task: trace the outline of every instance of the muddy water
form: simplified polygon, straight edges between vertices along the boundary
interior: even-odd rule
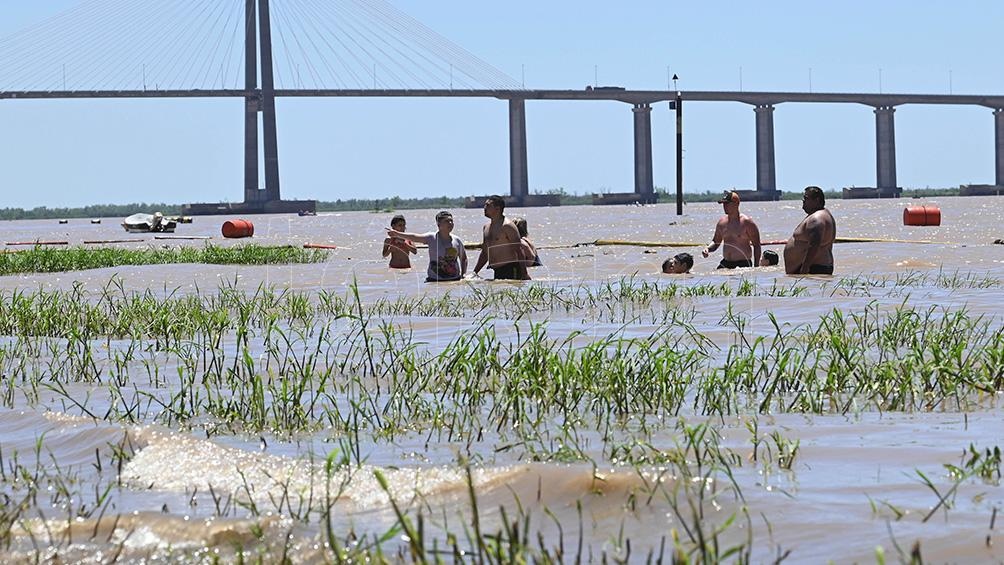
[[[29,541],[49,535],[64,541],[58,555],[69,560],[100,560],[116,553],[124,559],[232,556],[233,546],[253,547],[259,539],[278,548],[290,534],[292,558],[305,561],[324,560],[319,519],[296,520],[301,509],[280,499],[293,491],[316,502],[327,479],[344,489],[331,499],[336,533],[381,534],[396,523],[389,497],[374,476],[377,469],[386,477],[393,499],[421,506],[433,517],[428,529],[462,534],[472,524],[463,456],[473,459],[472,479],[485,529],[499,529],[501,505],[511,521],[518,506],[529,514],[532,531],[572,560],[581,538],[583,557],[626,553],[620,539],[631,539],[630,561],[641,560],[675,529],[686,535],[669,493],[700,493],[679,486],[688,478],[662,473],[658,464],[636,468],[607,459],[600,432],[584,430],[577,442],[588,462],[542,463],[507,442],[510,436],[488,429],[472,444],[440,436],[399,436],[392,442],[361,438],[362,467],[325,468],[325,458],[341,444],[328,433],[292,438],[210,434],[144,422],[104,422],[99,413],[107,389],[99,383],[76,385],[75,395],[91,398],[92,418],[50,395],[15,394],[0,413],[0,441],[6,466],[15,451],[24,465],[40,457],[42,467],[71,476],[74,495],[41,497],[29,504],[44,516],[61,516],[93,503],[112,475],[111,504],[100,517],[24,521],[13,528],[14,542],[3,551],[15,559],[55,556]],[[743,543],[750,534],[754,561],[768,561],[787,551],[795,562],[874,561],[877,546],[894,560],[899,546],[907,553],[917,539],[927,559],[966,562],[1001,561],[999,523],[991,530],[995,508],[1004,509],[1004,489],[991,481],[967,480],[954,492],[944,464],[959,465],[967,446],[992,447],[1004,443],[1004,410],[993,394],[971,412],[853,412],[843,415],[751,414],[713,419],[683,413],[688,423],[708,422],[738,459],[732,471],[742,497],[728,492],[728,482],[719,477],[704,490],[724,492],[706,511],[709,524],[739,516],[723,536],[723,545]],[[727,306],[748,317],[751,335],[770,335],[769,312],[784,324],[812,325],[833,308],[858,313],[872,303],[965,309],[1001,322],[1004,246],[991,243],[1004,236],[1004,198],[991,197],[830,202],[840,237],[872,238],[885,241],[837,244],[835,277],[787,277],[779,267],[717,273],[718,256],[702,260],[699,249],[710,239],[720,206],[691,203],[680,217],[673,206],[531,209],[512,211],[527,218],[544,266],[531,271],[537,285],[596,288],[620,280],[698,285],[751,281],[758,288],[799,285],[808,289],[802,296],[689,297],[696,329],[722,345],[736,339],[733,329],[721,324]],[[72,273],[0,277],[0,289],[101,289],[114,277],[128,290],[148,290],[165,295],[213,291],[225,283],[252,291],[262,284],[304,291],[343,291],[356,280],[364,301],[410,296],[464,295],[478,289],[525,285],[478,280],[436,285],[424,284],[425,251],[414,257],[411,271],[389,271],[379,253],[387,213],[332,213],[315,217],[255,216],[256,244],[324,243],[338,246],[324,265],[239,267],[196,265],[127,267]],[[25,221],[0,223],[0,237],[4,242],[139,239],[143,242],[108,244],[126,247],[205,245],[203,240],[160,239],[122,232],[111,218],[97,225],[86,222]],[[638,314],[626,326],[599,311],[551,312],[519,320],[493,320],[502,339],[513,339],[519,326],[546,320],[554,337],[584,331],[579,341],[621,330],[628,336],[647,336],[660,327],[658,320]],[[742,210],[758,222],[764,241],[785,239],[804,215],[797,202],[743,204]],[[467,317],[395,317],[433,351],[480,321],[472,311]],[[763,435],[776,431],[800,447],[792,469],[756,463],[748,425],[756,419]],[[942,211],[941,227],[903,227],[902,212],[906,205],[938,205]],[[223,217],[202,217],[178,228],[177,236],[209,236],[216,245],[241,244],[218,236]],[[697,256],[692,276],[669,277],[658,274],[660,262],[679,250]],[[457,236],[476,243],[484,220],[479,210],[455,210]],[[681,249],[579,245],[599,239],[698,243]],[[937,275],[974,277],[997,282],[986,289],[932,283]],[[654,449],[671,450],[680,445],[680,433],[668,424],[650,438]],[[434,211],[405,211],[410,231],[432,231]],[[852,293],[838,283],[860,277],[899,283]],[[17,493],[9,473],[0,477],[9,493]],[[943,495],[952,503],[927,517]],[[127,448],[130,456],[113,464],[115,451]]]

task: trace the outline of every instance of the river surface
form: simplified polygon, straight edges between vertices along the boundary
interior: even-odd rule
[[[317,502],[326,475],[343,488],[333,499],[332,527],[338,539],[382,535],[398,521],[375,471],[381,471],[394,498],[407,511],[424,510],[429,544],[451,532],[471,551],[471,486],[477,497],[481,528],[495,532],[505,523],[526,515],[531,546],[561,547],[564,560],[600,560],[603,554],[641,563],[649,553],[671,555],[673,530],[685,541],[693,501],[704,491],[709,500],[698,503],[709,531],[733,518],[721,535],[722,548],[743,544],[757,563],[785,556],[791,562],[874,562],[879,551],[889,560],[907,559],[914,546],[931,562],[1001,562],[1004,497],[999,471],[955,481],[946,465],[964,466],[970,445],[978,452],[1004,444],[1004,414],[999,391],[987,391],[963,408],[945,403],[926,409],[878,410],[866,407],[817,413],[779,409],[710,415],[687,404],[676,413],[644,414],[617,431],[643,440],[656,453],[686,452],[684,426],[709,425],[716,445],[732,454],[731,475],[691,476],[663,462],[627,464],[612,455],[604,426],[583,424],[574,442],[561,435],[568,421],[549,417],[538,423],[546,438],[531,450],[487,412],[480,415],[481,433],[452,437],[429,427],[382,436],[367,428],[350,463],[326,470],[326,457],[346,454],[345,437],[323,428],[300,434],[221,432],[207,421],[172,423],[148,410],[135,422],[107,416],[114,363],[102,357],[96,379],[73,383],[69,395],[26,392],[5,373],[9,394],[0,410],[1,490],[10,508],[18,495],[13,462],[48,470],[48,490],[31,501],[0,547],[8,559],[103,562],[113,556],[126,561],[234,559],[234,548],[272,547],[269,559],[282,554],[302,563],[327,561],[323,520],[282,498],[293,492]],[[721,205],[689,203],[678,217],[674,205],[511,209],[509,215],[525,217],[544,266],[532,269],[532,283],[472,280],[434,285],[424,283],[427,252],[420,249],[411,270],[390,271],[379,251],[392,213],[322,213],[315,217],[255,216],[252,240],[223,240],[219,228],[228,217],[197,217],[172,235],[212,239],[163,239],[121,231],[119,219],[0,222],[0,241],[58,241],[91,246],[84,241],[143,240],[103,245],[127,248],[216,245],[317,243],[336,246],[324,264],[282,266],[159,265],[0,277],[0,293],[81,290],[95,295],[115,280],[124,292],[151,292],[159,298],[212,294],[227,286],[252,294],[262,285],[301,292],[346,294],[355,282],[363,304],[412,298],[420,302],[536,286],[596,293],[608,285],[676,284],[681,287],[748,284],[761,292],[685,296],[671,306],[690,311],[689,324],[712,342],[709,363],[727,364],[727,348],[741,339],[772,336],[774,319],[786,327],[816,327],[831,312],[889,311],[900,306],[981,317],[996,332],[1004,319],[1004,244],[1004,199],[997,197],[949,197],[925,199],[830,201],[839,237],[874,239],[866,243],[837,243],[835,276],[787,277],[781,267],[716,271],[721,252],[705,260],[699,252],[710,241]],[[490,324],[501,343],[516,342],[534,324],[545,322],[549,337],[583,346],[604,335],[643,339],[666,327],[665,303],[625,312],[623,305],[525,311],[511,318],[497,312],[488,319],[477,311],[384,316],[425,351],[438,352],[463,332]],[[742,204],[741,211],[757,220],[763,241],[785,240],[804,215],[797,201]],[[480,210],[453,210],[460,239],[477,244],[485,220]],[[916,205],[939,206],[941,226],[904,227],[903,208]],[[692,275],[661,275],[661,261],[682,250],[696,256]],[[126,387],[140,396],[170,394],[174,385],[151,385],[136,364]],[[410,232],[433,232],[435,210],[404,211]],[[407,555],[407,539],[398,531],[383,541],[388,560]],[[595,246],[596,240],[677,242],[682,247]],[[787,465],[777,454],[797,442],[797,455]],[[754,421],[762,437],[778,436],[758,445],[750,438]],[[747,320],[740,333],[725,313]],[[799,286],[797,296],[769,291]],[[350,403],[352,396],[333,396],[330,403]],[[88,399],[80,410],[66,396]],[[563,440],[577,452],[564,458]],[[652,430],[625,432],[646,423]],[[472,269],[479,252],[468,252]],[[0,336],[8,344],[20,336]]]

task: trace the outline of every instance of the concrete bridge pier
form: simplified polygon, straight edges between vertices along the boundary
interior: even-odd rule
[[[260,110],[260,99],[256,94],[258,77],[257,48],[257,29],[256,2],[252,0],[246,0],[245,13],[246,20],[245,39],[245,89],[249,94],[245,96],[244,201],[245,203],[258,202],[261,198],[261,193],[259,189],[258,134],[258,114]]]
[[[509,146],[510,168],[510,196],[512,205],[521,205],[526,201],[529,194],[528,183],[527,149],[526,134],[525,100],[520,98],[509,99]]]
[[[244,202],[248,203],[261,201],[262,192],[259,188],[258,151],[258,123],[259,101],[256,96],[246,96],[245,101],[245,107],[244,182]]]
[[[960,195],[965,196],[997,196],[1004,195],[1004,108],[995,108],[993,112],[995,124],[995,180],[994,184],[969,184],[960,186]]]
[[[277,202],[281,200],[278,160],[276,120],[272,52],[270,29],[270,13],[268,0],[258,0],[260,25],[259,34],[261,45],[261,98],[263,145],[266,201]]]
[[[634,153],[635,175],[635,193],[640,203],[654,203],[656,199],[654,191],[651,127],[651,115],[652,109],[650,103],[634,104],[632,111],[634,115]]]
[[[898,197],[902,191],[897,185],[894,118],[895,106],[879,106],[874,110],[876,117],[876,159],[877,187],[878,197]]]
[[[779,200],[780,194],[776,186],[776,171],[773,116],[775,107],[771,104],[757,104],[754,109],[756,117],[756,194],[753,200]]]
[[[193,203],[182,206],[182,213],[188,215],[208,215],[224,213],[254,214],[265,213],[286,213],[316,210],[316,200],[291,201],[281,199],[279,176],[274,83],[269,0],[245,0],[245,16],[244,173],[244,201],[240,203]],[[265,190],[259,189],[259,113],[261,118]]]

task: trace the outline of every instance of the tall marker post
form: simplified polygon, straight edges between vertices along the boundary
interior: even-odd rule
[[[682,217],[683,213],[683,154],[682,119],[682,94],[678,90],[674,104],[676,115],[676,193],[677,215]]]

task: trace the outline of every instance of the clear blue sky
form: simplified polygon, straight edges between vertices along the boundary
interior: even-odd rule
[[[673,2],[646,0],[623,3],[587,0],[476,2],[456,0],[391,0],[394,5],[530,88],[581,88],[594,82],[636,89],[665,89],[668,70],[679,75],[681,90],[739,90],[784,91],[808,91],[823,92],[878,92],[880,73],[882,92],[1004,94],[1004,67],[998,37],[1004,26],[1004,2],[852,1]],[[242,197],[242,101],[234,100],[4,101],[0,101],[0,183],[3,207],[66,206],[141,201],[239,201]],[[321,199],[508,193],[507,104],[498,100],[303,99],[279,101],[280,172],[284,197]],[[527,102],[530,190],[564,189],[579,193],[632,190],[632,117],[629,105],[612,102]],[[870,107],[850,105],[781,104],[775,113],[778,186],[791,191],[813,183],[829,188],[875,184],[874,116]],[[896,112],[898,180],[904,188],[994,182],[993,117],[989,108],[904,106]],[[740,103],[691,103],[685,109],[685,184],[688,191],[755,187],[753,109]],[[3,3],[0,7],[0,38],[81,3],[73,0]],[[653,110],[655,185],[674,187],[674,123],[664,103]]]

